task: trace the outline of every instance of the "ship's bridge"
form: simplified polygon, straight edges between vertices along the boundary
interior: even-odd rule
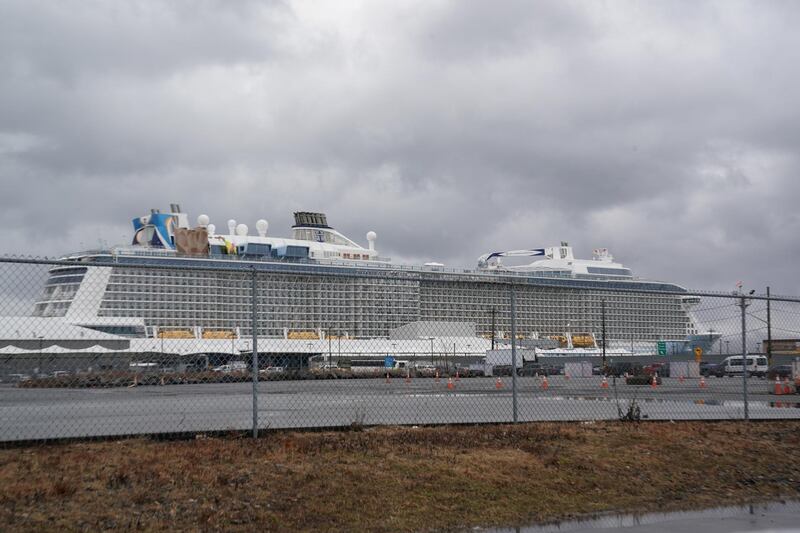
[[[616,278],[629,278],[633,276],[630,270],[620,263],[614,262],[613,257],[606,248],[598,248],[593,251],[593,258],[589,260],[575,259],[573,249],[566,242],[562,242],[560,246],[555,246],[537,249],[517,250],[502,252],[495,252],[481,256],[478,261],[479,269],[495,269],[521,272],[558,271],[570,276],[582,278],[599,278],[603,279]],[[502,265],[502,259],[507,257],[540,257],[544,258],[525,265]]]

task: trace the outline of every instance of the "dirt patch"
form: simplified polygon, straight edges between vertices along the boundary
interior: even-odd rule
[[[200,438],[191,441],[157,442],[144,439],[63,444],[0,450],[0,520],[4,530],[35,531],[44,529],[93,530],[114,528],[192,530],[410,531],[455,530],[476,526],[524,524],[610,510],[671,510],[800,496],[800,422],[743,423],[739,422],[707,423],[626,423],[542,423],[507,426],[411,428],[379,428],[356,432],[277,432],[254,441],[246,438]]]

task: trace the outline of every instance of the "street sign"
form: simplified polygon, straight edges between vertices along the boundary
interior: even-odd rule
[[[664,341],[658,341],[657,344],[657,351],[658,355],[662,356],[666,356],[667,354],[666,342]]]
[[[702,347],[698,346],[694,348],[694,350],[695,358],[696,362],[701,362],[703,351]]]

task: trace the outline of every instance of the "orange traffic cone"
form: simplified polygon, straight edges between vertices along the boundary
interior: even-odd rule
[[[450,378],[449,376],[447,384],[447,388],[450,390],[454,389],[454,384],[451,376]]]
[[[541,387],[543,390],[547,390],[549,386],[548,379],[547,381],[547,376],[545,375],[542,380]]]
[[[782,395],[784,394],[782,385],[781,384],[778,376],[777,375],[775,379],[774,390],[774,394],[777,395]]]
[[[787,395],[791,394],[791,389],[788,377],[784,377],[783,388],[783,394]]]
[[[435,382],[438,383],[440,382],[439,371],[437,368],[435,371]]]
[[[700,389],[701,388],[706,388],[707,386],[704,376],[701,376],[699,384]]]
[[[460,377],[458,369],[456,372],[455,380],[456,382],[460,381]]]
[[[603,376],[601,384],[601,388],[606,389],[609,387],[607,377],[605,376]]]
[[[657,373],[655,373],[652,378],[651,383],[651,388],[655,389],[658,385],[657,380]]]
[[[503,384],[499,376],[496,379],[495,385],[496,389],[501,389],[503,388]]]

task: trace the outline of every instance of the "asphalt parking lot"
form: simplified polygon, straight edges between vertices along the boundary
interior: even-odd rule
[[[58,438],[250,429],[252,422],[252,383],[211,383],[206,384],[94,389],[55,389],[19,388],[10,384],[0,384],[0,441]],[[258,413],[259,428],[297,428],[357,425],[510,422],[513,416],[512,379],[504,376],[499,387],[495,378],[454,379],[449,389],[447,379],[415,378],[407,382],[404,378],[374,379],[259,382]],[[517,379],[517,412],[519,421],[574,420],[582,421],[616,419],[638,406],[637,417],[653,420],[726,420],[743,418],[742,378],[709,378],[702,389],[698,379],[664,378],[661,386],[628,385],[610,379],[608,388],[602,388],[600,376],[567,379],[563,376],[549,376],[546,388],[541,378],[523,377]],[[800,418],[799,395],[776,396],[771,393],[773,384],[763,379],[749,378],[749,416],[754,419]]]

